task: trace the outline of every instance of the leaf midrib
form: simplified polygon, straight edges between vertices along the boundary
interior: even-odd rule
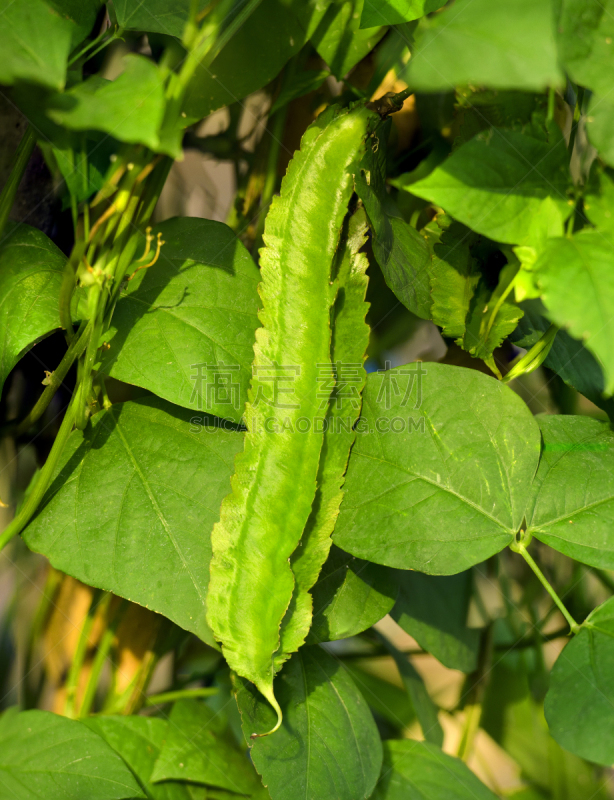
[[[153,492],[131,449],[127,440],[119,425],[116,425],[116,430],[128,457],[138,475],[147,494],[160,523],[164,529],[191,580],[194,587],[204,606],[205,601],[205,597],[172,531],[171,527],[165,517],[160,508]]]
[[[377,458],[366,453],[356,450],[355,455],[370,459],[390,466],[408,475],[417,480],[421,480],[433,486],[454,496],[461,501],[465,503],[494,523],[512,535],[516,532],[513,527],[509,527],[480,507],[472,501],[456,492],[452,489],[423,476],[415,473],[403,466],[381,458]],[[354,507],[359,508],[371,500],[367,500],[359,506]]]

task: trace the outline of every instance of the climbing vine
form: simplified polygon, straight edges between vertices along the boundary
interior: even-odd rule
[[[0,785],[7,797],[100,798],[406,799],[610,797],[608,768],[614,761],[614,599],[613,269],[612,4],[587,0],[490,3],[485,0],[343,0],[316,3],[291,0],[86,0],[1,0],[0,82],[8,116],[24,133],[9,154],[0,199],[0,383],[4,466],[2,556],[15,592],[0,629]],[[182,159],[229,166],[234,200],[215,218],[165,213]],[[40,586],[38,604],[27,596],[25,581]]]

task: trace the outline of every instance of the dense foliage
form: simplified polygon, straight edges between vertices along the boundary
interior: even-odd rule
[[[341,800],[606,798],[614,750],[614,360],[614,2],[610,0],[167,0],[0,0],[0,82],[5,102],[28,123],[0,197],[0,390],[4,442],[20,463],[37,448],[41,465],[13,488],[14,517],[0,535],[5,565],[22,576],[42,567],[45,577],[37,610],[14,593],[1,638],[0,798],[93,798]],[[159,201],[175,163],[191,150],[233,165],[237,192],[225,222],[190,216],[163,218]],[[53,183],[52,224],[31,226],[38,199],[29,194],[31,217],[19,213],[24,175],[38,152]],[[44,341],[52,342],[52,365],[34,399],[21,388]],[[414,348],[420,330],[442,345],[445,355],[425,356]],[[12,661],[10,629],[26,618],[21,656]],[[444,673],[457,687],[451,700],[432,678]],[[217,133],[201,123],[216,111],[225,122]],[[245,126],[254,92],[259,119]]]

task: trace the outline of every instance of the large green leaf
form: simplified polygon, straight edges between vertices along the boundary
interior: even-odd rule
[[[432,263],[430,267],[431,307],[430,315],[434,323],[442,328],[442,335],[452,338],[463,338],[472,301],[480,276],[478,264],[471,254],[469,246],[474,237],[466,227],[457,223],[449,224],[449,217],[444,217],[449,226],[444,228],[437,242],[433,244]]]
[[[74,25],[56,10],[42,0],[0,0],[0,17],[2,21],[2,48],[0,52],[0,84],[11,85],[22,81],[36,83],[48,88],[57,89],[64,88],[68,58],[74,33]]]
[[[454,5],[422,23],[411,65],[409,81],[412,88],[422,91],[434,92],[453,88],[460,84],[482,85],[502,89],[542,90],[548,86],[562,84],[563,80],[558,66],[553,27],[554,17],[550,1],[508,0],[505,4],[486,0],[457,0]]]
[[[573,337],[581,341],[596,357],[603,367],[605,376],[605,390],[608,395],[614,394],[614,351],[611,345],[614,338],[614,257],[609,240],[596,230],[583,230],[572,238],[564,237],[552,239],[547,242],[535,266],[545,305],[552,321],[568,330]]]
[[[190,84],[184,106],[188,122],[201,119],[220,107],[234,103],[266,85],[275,78],[285,64],[305,44],[305,33],[289,4],[283,0],[263,0],[250,17],[246,24],[242,25],[226,46],[214,60],[210,67],[200,66]]]
[[[361,28],[361,16],[364,4],[371,0],[345,0],[341,2],[337,1],[329,4],[327,11],[311,38],[311,42],[337,78],[341,79],[361,60],[371,51],[386,32],[386,27]],[[379,21],[375,26],[382,26]]]
[[[204,784],[239,794],[250,794],[260,787],[259,780],[245,752],[239,750],[224,716],[215,712],[203,702],[195,699],[186,699],[175,703],[170,714],[168,732],[151,775],[151,781],[157,783],[175,779]]]
[[[76,430],[71,435],[57,475],[45,497],[38,513],[23,534],[30,549],[43,553],[55,567],[91,585],[108,590],[165,615],[211,644],[213,640],[204,616],[211,550],[210,532],[219,515],[220,502],[229,490],[234,456],[242,447],[243,437],[235,431],[221,430],[211,420],[191,425],[191,413],[156,398],[118,404],[94,417],[84,434]]]
[[[104,356],[102,369],[115,378],[146,388],[172,402],[185,407],[206,411],[237,422],[242,418],[250,379],[259,301],[257,290],[259,272],[249,254],[230,229],[222,223],[196,218],[174,218],[155,227],[154,234],[160,233],[164,241],[158,262],[150,268],[138,272],[122,294],[115,310],[110,335],[110,348]]]
[[[583,416],[544,416],[538,417],[543,439],[543,452],[533,486],[531,503],[527,513],[528,531],[545,543],[575,559],[597,567],[614,568],[614,434],[608,424]]]
[[[614,3],[609,0],[560,0],[560,14],[557,23],[557,43],[560,57],[571,79],[575,82],[605,95],[610,92],[614,75],[614,64],[612,38],[614,34]]]
[[[384,763],[380,780],[372,796],[373,800],[495,800],[495,796],[468,768],[462,761],[444,753],[434,745],[409,739],[384,741]]]
[[[361,19],[361,29],[381,25],[395,25],[418,19],[424,15],[433,12],[446,4],[443,0],[368,0],[363,7]]]
[[[101,738],[81,723],[46,711],[32,710],[18,713],[11,710],[0,716],[0,784],[2,797],[23,800],[38,800],[43,797],[47,800],[115,800],[145,797],[133,775],[115,751]]]
[[[57,11],[62,18],[68,20],[72,23],[71,32],[71,39],[73,48],[91,33],[99,12],[103,6],[103,0],[47,0],[48,4]]]
[[[391,215],[387,207],[388,197],[386,191],[384,175],[372,155],[369,159],[369,179],[361,172],[355,176],[356,191],[364,204],[372,231],[372,242],[373,252],[388,285],[400,301],[412,312],[423,319],[429,319],[431,302],[429,287],[430,252],[425,238],[412,226],[399,217]]]
[[[604,234],[611,236],[614,226],[614,170],[606,168],[602,170],[597,168],[592,171],[584,199],[583,211],[592,223]]]
[[[169,35],[181,38],[190,12],[191,0],[175,0],[171,3],[166,0],[114,0],[113,5],[118,23],[123,29],[145,31]],[[207,4],[206,0],[200,0],[198,9],[202,10]]]
[[[480,372],[432,363],[411,365],[369,375],[363,401],[363,410],[345,484],[346,493],[333,539],[342,549],[375,562],[436,574],[455,574],[488,557],[509,544],[522,522],[531,482],[538,464],[540,440],[538,426],[525,404],[510,389]]]
[[[190,800],[190,795],[185,785],[173,782],[157,785],[151,783],[150,778],[158,755],[168,735],[169,723],[165,720],[159,718],[139,716],[114,716],[98,715],[84,719],[83,723],[107,742],[109,746],[121,756],[138,779],[148,798],[152,800]]]
[[[564,786],[565,800],[606,800],[608,793],[603,781],[596,776],[594,768],[577,757],[559,747],[552,739],[544,715],[542,704],[536,701],[531,694],[525,654],[510,653],[493,666],[483,705],[480,725],[505,751],[521,768],[523,778],[533,784],[550,797]],[[544,795],[540,793],[537,800],[543,800]]]
[[[544,364],[558,374],[564,382],[575,389],[608,413],[609,417],[614,417],[614,399],[603,397],[604,385],[603,370],[593,355],[578,340],[574,339],[564,330],[559,329]],[[528,300],[521,304],[524,314],[511,338],[519,346],[528,350],[536,343],[547,330],[551,324],[544,316],[546,312],[540,300]]]
[[[539,213],[544,198],[550,197],[561,213],[568,211],[566,192],[568,184],[567,156],[563,138],[556,135],[552,144],[518,132],[493,128],[477,136],[457,149],[450,157],[425,178],[407,186],[407,190],[444,208],[448,213],[474,230],[495,240],[511,244],[525,244],[534,216]]]
[[[66,258],[56,246],[38,229],[21,224],[12,228],[0,251],[0,393],[10,372],[25,352],[55,329],[60,327],[59,308],[59,295]],[[41,381],[44,376],[41,369]]]
[[[476,669],[481,632],[467,627],[468,608],[471,595],[471,572],[465,572],[452,576],[433,576],[414,571],[399,573],[399,595],[391,615],[401,627],[415,639],[422,648],[433,655],[447,667],[469,673]]]
[[[294,800],[299,797],[309,800],[320,800],[333,797],[337,800],[361,800],[369,797],[377,781],[382,761],[381,742],[373,719],[362,696],[339,662],[317,647],[303,647],[293,656],[276,680],[275,691],[283,711],[283,726],[273,735],[255,740],[251,748],[251,757],[273,800]],[[252,733],[270,730],[275,720],[275,712],[252,685],[242,679],[236,678],[236,696],[242,718],[243,731],[248,742]]]
[[[614,597],[609,600],[590,614],[581,630],[564,649],[559,656],[552,671],[549,691],[546,697],[545,708],[546,717],[553,737],[566,749],[588,760],[609,766],[614,762],[614,621]]]
[[[156,64],[144,56],[131,54],[125,57],[125,70],[112,82],[95,75],[62,94],[52,95],[47,106],[47,115],[54,123],[74,131],[96,130],[111,134],[120,141],[143,144],[155,150],[161,149],[158,132],[164,115],[165,102],[162,75]],[[172,155],[179,155],[181,150],[175,147],[168,152]]]
[[[397,596],[398,586],[393,572],[388,568],[356,558],[333,546],[329,556],[312,591],[313,601],[313,620],[308,640],[311,643],[337,640],[356,635],[382,619],[392,608]]]
[[[593,94],[588,105],[586,121],[586,129],[590,142],[598,149],[600,157],[610,165],[614,165],[614,141],[611,135],[612,127],[614,123],[614,101],[609,91],[603,94]]]

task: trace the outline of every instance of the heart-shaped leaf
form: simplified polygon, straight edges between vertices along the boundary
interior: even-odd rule
[[[515,131],[492,128],[454,150],[453,154],[425,178],[407,186],[407,190],[444,208],[448,213],[474,230],[495,240],[511,244],[523,244],[531,231],[531,222],[540,211],[545,198],[549,198],[565,216],[568,211],[566,192],[569,180],[565,145],[561,134],[554,134],[552,143]]]
[[[539,427],[524,402],[506,386],[479,372],[447,365],[417,363],[369,375],[363,398],[363,409],[344,487],[346,492],[333,538],[341,548],[360,557],[383,564],[435,574],[455,574],[487,558],[510,543],[523,520],[531,482],[537,468],[540,444]]]
[[[298,795],[305,800],[320,800],[333,797],[338,800],[365,800],[371,795],[381,768],[381,742],[373,719],[364,699],[340,663],[318,647],[302,647],[291,659],[275,681],[275,692],[283,712],[283,725],[274,735],[256,740],[251,748],[251,757],[273,800],[295,800]],[[270,730],[277,718],[273,709],[249,682],[235,677],[237,702],[241,713],[243,729],[247,742],[252,733]]]
[[[151,781],[157,783],[172,780],[183,780],[223,789],[239,794],[250,794],[259,788],[260,782],[245,752],[239,750],[223,716],[215,712],[203,702],[195,699],[185,699],[174,703],[169,719],[169,730],[151,774]]]
[[[113,377],[146,388],[172,402],[185,407],[206,411],[237,422],[241,421],[251,375],[255,331],[259,324],[257,313],[259,272],[247,251],[228,226],[214,221],[195,218],[174,218],[163,223],[154,230],[164,241],[158,263],[137,273],[118,302],[113,318],[109,350],[101,367]]]
[[[98,735],[81,723],[46,711],[34,710],[19,712],[9,710],[0,717],[0,783],[3,797],[14,797],[20,800],[39,800],[42,796],[48,800],[115,800],[146,797],[130,770],[116,752]]]
[[[585,416],[544,416],[537,417],[543,436],[543,452],[533,485],[530,509],[527,515],[528,532],[555,549],[573,558],[596,567],[614,569],[614,434],[608,424]]]
[[[546,697],[545,708],[546,717],[553,737],[566,749],[588,760],[609,766],[614,762],[614,715],[612,710],[614,705],[614,597],[609,600],[590,614],[581,630],[563,650],[556,661],[551,676],[550,688]]]
[[[30,549],[44,554],[55,567],[91,585],[107,590],[161,613],[210,644],[215,644],[204,615],[211,551],[210,532],[218,517],[221,500],[229,492],[234,456],[242,447],[242,434],[217,427],[213,418],[193,424],[190,412],[154,398],[117,405],[95,416],[85,432],[72,432],[58,471],[38,512],[23,534]]]

